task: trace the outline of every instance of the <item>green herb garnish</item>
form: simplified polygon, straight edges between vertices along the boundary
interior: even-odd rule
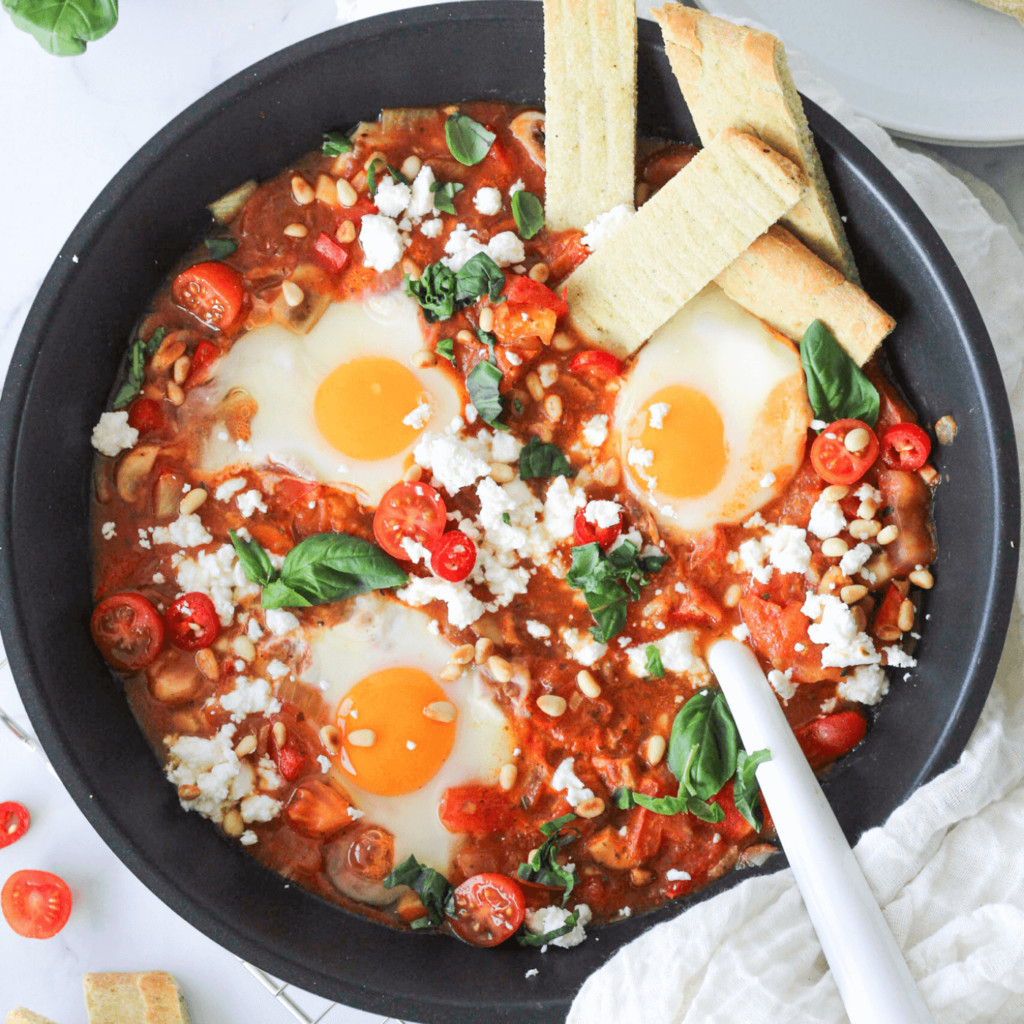
[[[441,338],[437,343],[435,351],[437,355],[454,363],[454,338]]]
[[[397,885],[406,885],[414,890],[428,912],[427,916],[419,918],[412,922],[412,928],[436,927],[443,923],[445,917],[454,913],[454,889],[445,877],[433,869],[420,864],[413,854],[405,861],[391,872],[383,881],[383,887],[389,889]]]
[[[454,204],[454,198],[456,194],[464,189],[464,185],[456,182],[444,183],[435,181],[430,187],[431,192],[434,193],[434,199],[435,207],[440,211],[455,215],[456,211]]]
[[[474,165],[480,163],[486,156],[495,138],[495,134],[465,114],[456,113],[449,116],[445,123],[446,138],[450,152],[463,165]]]
[[[509,430],[507,426],[499,421],[504,409],[504,404],[499,391],[499,386],[503,376],[501,370],[493,364],[485,360],[478,363],[466,377],[466,386],[471,400],[482,420],[490,426],[502,430]]]
[[[97,40],[114,28],[118,20],[118,0],[3,0],[3,9],[9,13],[16,27],[31,34],[44,49],[55,56],[75,56],[85,52],[87,43]]]
[[[407,276],[405,280],[406,293],[418,302],[428,323],[433,323],[450,318],[459,310],[471,304],[479,298],[486,295],[493,303],[500,300],[505,278],[496,263],[485,253],[479,253],[473,257],[456,273],[440,262],[428,265],[417,282]]]
[[[848,418],[859,419],[873,427],[878,419],[880,401],[878,391],[846,351],[841,347],[832,334],[820,321],[814,320],[804,333],[800,346],[801,361],[805,373],[808,396],[816,417],[826,422]]]
[[[353,144],[349,138],[343,133],[339,132],[329,132],[324,134],[322,146],[322,151],[324,155],[335,157],[353,151]]]
[[[389,174],[396,183],[409,185],[409,181],[407,177],[399,171],[392,167],[380,158],[373,159],[367,169],[367,187],[371,196],[375,196],[377,189],[376,171],[378,165],[382,165],[385,172]]]
[[[572,547],[572,566],[566,578],[570,586],[583,592],[589,609],[595,620],[595,626],[589,630],[596,640],[605,644],[625,627],[629,600],[637,600],[640,596],[640,588],[648,581],[639,560],[637,546],[626,539],[606,554],[597,542]]]
[[[546,839],[538,849],[534,850],[527,862],[520,863],[517,873],[519,879],[551,887],[564,889],[562,904],[566,902],[575,884],[575,872],[557,863],[556,857],[563,848],[576,841],[580,836],[579,828],[567,827],[577,816],[570,813],[539,826]]]
[[[659,648],[653,644],[649,644],[646,649],[646,669],[649,674],[657,678],[665,678],[665,672],[663,665]]]
[[[521,236],[526,239],[532,238],[540,231],[544,224],[544,210],[540,201],[533,193],[520,189],[513,194],[511,204],[512,212],[518,229]]]
[[[533,436],[520,453],[519,462],[519,471],[521,479],[547,478],[558,476],[573,477],[575,473],[566,457],[555,444],[542,442],[537,436]]]
[[[205,246],[211,258],[215,260],[222,260],[231,255],[238,249],[238,243],[235,239],[227,238],[207,238],[205,241]]]
[[[137,396],[145,381],[145,361],[154,354],[162,343],[166,332],[164,327],[159,327],[153,332],[148,340],[144,342],[137,336],[132,343],[128,353],[126,379],[116,394],[112,406],[116,410],[124,408]]]
[[[554,940],[573,931],[578,923],[579,911],[575,908],[569,915],[562,926],[540,935],[536,935],[523,931],[517,934],[517,940],[522,946],[533,947],[541,947],[548,944]]]

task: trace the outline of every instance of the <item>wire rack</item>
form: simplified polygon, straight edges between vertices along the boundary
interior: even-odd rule
[[[338,1019],[338,1015],[331,1011],[346,1009],[340,1003],[326,1002],[320,997],[295,989],[287,983],[279,980],[241,958],[237,958],[240,965],[264,990],[301,1024],[319,1024],[326,1021],[331,1024]],[[8,728],[14,736],[36,754],[54,778],[59,778],[38,740],[24,729],[0,707],[0,722]],[[378,1024],[406,1024],[395,1018],[379,1018]],[[8,660],[0,655],[0,672],[9,671]],[[310,1001],[315,1001],[319,1004],[310,1008]]]

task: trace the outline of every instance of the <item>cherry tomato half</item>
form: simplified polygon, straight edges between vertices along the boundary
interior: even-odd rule
[[[137,398],[129,408],[128,424],[143,434],[158,430],[165,425],[165,419],[160,403],[153,399],[147,398]]]
[[[308,760],[306,755],[292,735],[289,733],[284,745],[279,747],[272,732],[268,741],[268,754],[275,763],[279,771],[286,781],[295,781],[302,772]]]
[[[408,560],[410,556],[402,546],[402,539],[409,538],[431,549],[444,532],[447,512],[444,502],[438,492],[428,485],[421,483],[402,482],[389,489],[384,495],[375,513],[373,527],[376,540],[386,552],[399,559]]]
[[[829,483],[847,485],[857,481],[874,463],[879,451],[878,439],[870,427],[864,422],[854,419],[844,419],[831,423],[816,437],[811,449],[811,459],[813,467],[820,477]],[[847,435],[858,429],[865,430],[868,439],[861,449],[851,452],[844,443]]]
[[[0,849],[11,845],[23,836],[28,830],[30,823],[30,816],[28,811],[22,804],[12,801],[0,803]]]
[[[334,273],[340,273],[348,261],[349,253],[338,242],[322,231],[314,243],[313,249],[326,267]]]
[[[220,633],[220,623],[213,601],[203,592],[192,592],[183,595],[175,600],[168,609],[164,617],[165,625],[170,642],[182,650],[193,651],[210,646]]]
[[[199,342],[193,354],[188,375],[183,386],[187,389],[201,385],[209,378],[212,365],[219,356],[220,351],[213,343],[204,340]]]
[[[597,542],[603,550],[608,550],[620,534],[622,526],[622,518],[620,514],[618,523],[607,527],[600,527],[586,519],[585,508],[579,508],[575,514],[573,526],[574,544],[581,545]]]
[[[66,924],[72,910],[72,895],[67,885],[59,876],[40,870],[22,870],[11,875],[0,893],[0,903],[5,920],[18,935],[26,938],[45,939],[56,935]]]
[[[854,711],[844,711],[813,720],[796,730],[797,739],[811,766],[817,768],[837,758],[853,749],[865,737],[867,725],[863,716]]]
[[[545,285],[524,275],[506,275],[506,282],[503,292],[509,302],[538,305],[553,310],[559,319],[568,314],[568,305],[566,299]]]
[[[571,372],[576,373],[591,371],[607,376],[617,376],[621,374],[623,365],[622,361],[610,353],[600,350],[587,350],[577,354],[570,363],[569,368]]]
[[[516,932],[524,920],[526,904],[523,891],[518,882],[502,874],[485,873],[470,877],[456,888],[454,894],[454,911],[449,920],[449,925],[454,934],[470,944],[483,947],[493,947],[503,942]]]
[[[453,530],[442,535],[433,548],[430,565],[434,573],[443,579],[452,582],[458,582],[467,578],[475,566],[477,555],[476,544],[461,531]]]
[[[91,630],[94,641],[107,661],[116,668],[124,670],[137,670],[151,663],[162,648],[164,639],[164,624],[153,605],[142,595],[135,593],[120,593],[107,598],[95,608],[91,621]]]
[[[175,279],[172,290],[174,301],[180,306],[214,329],[223,330],[235,320],[241,309],[245,292],[241,275],[231,267],[221,261],[211,261],[198,264],[184,271]]]
[[[881,438],[881,458],[890,469],[912,472],[919,470],[926,462],[931,450],[931,442],[926,432],[914,423],[900,423],[887,428]]]

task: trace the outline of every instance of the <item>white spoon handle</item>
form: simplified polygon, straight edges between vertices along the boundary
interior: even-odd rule
[[[709,662],[727,700],[747,751],[769,748],[773,758],[757,768],[756,775],[824,953],[852,1024],[933,1024],[933,1020],[833,812],[816,779],[755,656],[746,645],[723,640],[710,649]]]

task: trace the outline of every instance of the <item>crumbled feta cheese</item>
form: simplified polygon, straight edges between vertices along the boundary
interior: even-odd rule
[[[474,205],[477,211],[486,216],[492,216],[501,212],[502,206],[502,198],[501,193],[497,188],[489,187],[483,187],[478,190],[474,196]]]
[[[648,489],[653,491],[657,485],[657,478],[648,474],[647,470],[653,465],[654,453],[634,442],[627,454],[627,463],[636,470],[637,476],[646,483]]]
[[[618,912],[618,916],[625,919],[630,917],[632,912],[630,906],[625,906],[620,908]]]
[[[574,629],[562,629],[561,637],[569,649],[574,660],[584,667],[591,667],[604,655],[607,649],[607,645],[596,641],[589,633]]]
[[[550,637],[552,634],[550,627],[543,623],[535,620],[527,620],[526,624],[527,632],[531,637],[540,639]]]
[[[837,691],[841,698],[874,706],[889,690],[888,680],[883,670],[878,665],[865,665],[857,668],[852,675],[845,677],[839,684]]]
[[[411,196],[407,211],[408,216],[414,221],[427,216],[435,211],[435,200],[431,187],[435,182],[434,172],[430,166],[422,165],[411,186]],[[441,219],[425,222],[421,230],[427,235],[427,224],[437,224],[437,234],[441,231]]]
[[[525,978],[528,979],[535,977],[539,974],[539,970],[535,968],[531,968],[525,972]]]
[[[422,234],[427,238],[434,238],[439,237],[443,229],[443,221],[439,218],[434,218],[423,222],[420,228]]]
[[[523,446],[509,431],[497,431],[492,435],[490,443],[492,459],[497,462],[510,463],[517,461],[520,456]]]
[[[601,528],[606,528],[618,525],[624,510],[621,505],[613,501],[598,501],[589,501],[585,507],[585,520]]]
[[[293,613],[283,609],[267,609],[265,613],[265,620],[267,628],[276,636],[282,636],[300,627],[300,621]]]
[[[631,648],[626,652],[629,659],[629,668],[632,674],[641,678],[647,676],[647,648],[652,645],[658,649],[664,669],[669,672],[682,673],[688,672],[696,666],[702,667],[704,663],[693,655],[693,635],[690,631],[680,630],[662,637],[652,644],[644,644]]]
[[[505,267],[520,262],[525,259],[525,249],[522,241],[512,231],[505,231],[494,236],[487,244],[486,250],[489,255],[499,267]]]
[[[760,512],[754,512],[756,513],[743,524],[746,529],[763,528],[767,526],[767,523],[763,516]]]
[[[751,574],[756,581],[765,585],[770,579],[773,571],[771,566],[765,565],[767,554],[764,546],[758,538],[751,538],[741,543],[738,551],[739,559],[744,569]]]
[[[670,409],[669,403],[661,402],[651,404],[648,409],[649,419],[649,426],[654,429],[663,429],[664,423],[664,419]]]
[[[488,446],[479,436],[475,438],[461,438],[452,433],[446,434],[425,433],[420,439],[413,452],[414,458],[421,467],[432,470],[435,486],[441,487],[452,495],[490,473],[490,465],[487,460]]]
[[[290,673],[288,665],[278,659],[273,659],[267,667],[267,672],[274,680],[282,678]]]
[[[570,487],[566,477],[560,475],[549,486],[546,494],[544,506],[544,526],[551,538],[557,541],[570,537],[573,533],[573,523],[577,509],[585,506],[587,499],[582,487]]]
[[[225,481],[216,488],[215,495],[215,499],[222,502],[226,502],[230,501],[232,497],[247,486],[247,480],[243,477],[236,477]]]
[[[389,270],[397,264],[404,252],[403,240],[395,221],[383,215],[364,215],[361,220],[359,242],[364,254],[364,264],[369,268],[382,272]]]
[[[522,241],[512,232],[508,231],[497,234],[485,244],[480,241],[476,232],[459,223],[452,232],[445,244],[445,252],[447,256],[442,258],[441,262],[454,271],[458,271],[474,256],[480,253],[486,253],[500,267],[521,262],[525,257],[525,251]]]
[[[235,689],[229,693],[221,695],[219,699],[220,706],[231,715],[232,722],[240,722],[249,714],[273,714],[280,710],[281,705],[272,695],[271,685],[267,680],[259,678],[249,681],[245,676],[237,676],[235,684]]]
[[[232,738],[237,730],[234,724],[226,724],[211,739],[195,736],[167,737],[165,741],[169,748],[169,760],[164,772],[174,786],[195,785],[201,793],[195,800],[180,800],[182,808],[194,811],[219,823],[231,805],[252,793],[254,776],[251,768],[240,761],[234,752]]]
[[[264,631],[258,622],[254,619],[250,619],[247,625],[246,630],[247,635],[253,642],[257,642],[262,638]]]
[[[827,501],[822,493],[818,498],[812,508],[807,530],[821,540],[838,536],[842,531],[846,529],[847,521],[838,502]]]
[[[810,426],[813,430],[821,431],[828,425],[827,422],[819,419],[812,419]]]
[[[806,530],[790,525],[780,525],[763,540],[771,564],[784,573],[804,573],[809,567],[811,552],[806,542]]]
[[[897,645],[892,645],[883,648],[884,653],[887,655],[887,664],[896,667],[916,667],[918,663],[917,660]]]
[[[826,646],[821,658],[823,667],[845,667],[874,664],[880,661],[880,655],[876,653],[871,638],[866,634],[859,631],[850,607],[833,595],[819,595],[809,592],[800,611],[810,619],[821,619],[808,626],[808,634],[811,641]]]
[[[116,534],[116,525],[113,521],[109,521],[102,524],[101,529],[101,534],[104,539],[109,540],[113,538]]]
[[[746,641],[751,636],[749,628],[745,623],[741,623],[733,628],[731,632],[734,639],[741,642]]]
[[[400,543],[408,556],[409,560],[416,564],[422,564],[429,565],[431,557],[431,551],[423,545],[415,540],[411,537],[403,537]]]
[[[479,416],[478,410],[472,402],[466,404],[463,413],[467,424],[471,425],[475,423]]]
[[[761,479],[759,483],[761,488],[769,488],[775,483],[777,478],[774,472],[767,472]]]
[[[410,186],[393,180],[389,173],[377,165],[378,178],[374,201],[380,214],[393,218],[397,218],[404,213],[409,205],[412,195]]]
[[[193,558],[184,558],[176,567],[177,586],[185,593],[198,591],[210,596],[222,625],[229,626],[233,618],[236,605],[242,597],[258,593],[259,588],[247,579],[232,545],[226,544],[213,551],[199,553]],[[263,634],[259,624],[251,620],[248,627],[249,637],[255,641]]]
[[[246,829],[239,838],[240,845],[248,846],[258,843],[258,836],[252,829]]]
[[[636,213],[629,204],[619,204],[608,211],[599,215],[585,226],[582,244],[592,252],[598,248],[628,220]]]
[[[133,448],[139,437],[139,431],[128,424],[128,411],[123,411],[102,413],[91,435],[92,446],[103,455],[115,458],[121,451]]]
[[[883,502],[883,496],[880,490],[877,489],[865,481],[854,493],[854,496],[862,501],[871,501],[877,506],[881,506]]]
[[[847,551],[842,557],[839,564],[840,571],[846,575],[851,576],[863,567],[872,556],[872,550],[870,546],[864,543],[859,543],[853,548]]]
[[[795,688],[791,680],[792,674],[792,669],[788,669],[785,673],[777,669],[771,669],[768,674],[768,679],[773,688],[779,696],[786,700],[790,699],[795,694]]]
[[[574,765],[574,759],[570,757],[563,759],[551,777],[550,784],[553,790],[564,793],[566,801],[574,808],[582,801],[593,798],[594,794],[592,790],[586,787],[573,771]]]
[[[669,869],[666,873],[666,881],[686,881],[691,880],[691,875],[686,871],[678,869]]]
[[[525,185],[522,179],[518,179],[508,190],[508,196],[510,201],[514,194],[519,191],[525,190]]]
[[[553,363],[546,362],[538,366],[537,370],[539,378],[543,387],[548,388],[555,384],[558,378],[558,367]]]
[[[564,926],[572,912],[568,909],[553,905],[545,908],[526,911],[526,926],[529,932],[536,935],[543,935]],[[583,942],[586,937],[584,925],[590,922],[592,915],[589,905],[581,903],[574,908],[578,916],[576,927],[570,932],[551,941],[550,945],[566,948],[571,948]],[[542,946],[541,951],[545,951],[548,946]]]
[[[271,821],[282,809],[282,803],[269,796],[261,794],[252,794],[243,798],[239,806],[242,819],[246,823]]]
[[[153,583],[158,584],[162,584],[166,582],[166,578],[163,573],[159,572],[155,572],[152,578]]]
[[[587,444],[597,448],[601,447],[607,439],[608,433],[608,423],[609,419],[607,415],[595,415],[583,423],[582,435]]]
[[[410,426],[414,429],[419,430],[424,428],[431,418],[432,413],[429,403],[425,401],[420,396],[417,406],[408,414],[402,420],[403,424]]]
[[[465,585],[432,578],[414,577],[407,586],[397,591],[396,596],[401,600],[414,607],[424,606],[436,600],[444,601],[447,605],[449,622],[456,628],[466,628],[482,616],[486,610],[484,604],[473,596],[471,592]]]
[[[255,511],[267,513],[267,507],[260,492],[256,489],[250,489],[239,494],[236,499],[236,504],[239,511],[244,518],[250,518]]]
[[[180,516],[166,527],[156,527],[152,532],[152,542],[159,545],[166,544],[173,544],[181,548],[197,547],[211,542],[214,537],[205,529],[199,516],[195,513]]]

